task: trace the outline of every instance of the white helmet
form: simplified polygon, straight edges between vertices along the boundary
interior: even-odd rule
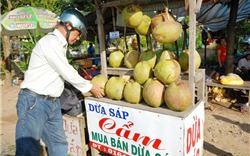
[[[60,19],[60,21],[64,23],[70,23],[72,25],[73,29],[77,29],[77,30],[81,31],[82,34],[85,40],[87,33],[87,22],[83,14],[79,11],[73,8],[71,8],[66,10],[61,14]]]

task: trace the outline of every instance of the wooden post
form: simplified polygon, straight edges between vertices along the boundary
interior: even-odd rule
[[[105,39],[104,28],[103,23],[104,23],[103,19],[104,20],[102,16],[101,11],[100,4],[101,4],[100,0],[95,0],[96,12],[97,17],[98,33],[99,45],[101,61],[101,74],[105,75],[107,78],[107,63],[106,56]]]
[[[189,19],[190,17],[189,24],[189,53],[190,51],[189,58],[189,88],[192,94],[193,102],[193,106],[195,103],[195,85],[194,81],[195,71],[195,61],[196,37],[196,18],[195,9],[197,9],[196,6],[196,1],[190,0],[189,1]]]
[[[110,8],[112,9],[112,19],[113,27],[113,31],[116,31],[116,27],[115,18],[114,7]],[[115,45],[116,43],[116,49],[118,49],[118,43],[116,38],[115,41],[116,39]]]

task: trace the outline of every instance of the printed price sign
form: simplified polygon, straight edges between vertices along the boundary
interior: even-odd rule
[[[203,132],[204,110],[204,103],[202,103],[192,111],[188,112],[184,115],[173,115],[173,111],[171,114],[162,114],[142,109],[138,109],[124,106],[125,105],[118,105],[119,101],[108,100],[100,101],[91,100],[86,97],[85,102],[87,117],[88,130],[90,142],[89,143],[90,147],[97,149],[111,155],[120,156],[173,156],[177,155],[194,156],[201,156],[203,144]],[[166,126],[161,126],[166,123]]]
[[[115,32],[110,32],[109,35],[110,35],[110,39],[114,39],[119,38],[119,31],[113,31]]]

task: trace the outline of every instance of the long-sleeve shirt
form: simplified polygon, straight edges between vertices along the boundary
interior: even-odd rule
[[[53,32],[48,34],[39,40],[32,52],[30,60],[28,69],[25,73],[24,80],[21,85],[21,88],[27,88],[39,94],[44,95],[49,95],[53,97],[59,97],[64,89],[64,81],[66,80],[83,93],[90,91],[92,87],[90,81],[83,79],[78,73],[68,62],[66,55],[68,45],[66,40],[64,36],[56,29]]]
[[[250,68],[250,60],[245,59],[247,58],[243,58],[239,60],[238,65],[239,69],[240,68],[244,66],[248,71]]]

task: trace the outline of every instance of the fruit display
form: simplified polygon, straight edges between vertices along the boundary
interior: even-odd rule
[[[102,76],[97,76],[99,77],[93,79],[93,81],[100,81],[101,86],[104,86],[105,96],[110,99],[115,100],[124,100],[131,104],[137,104],[143,101],[149,106],[153,108],[161,107],[165,103],[168,109],[179,112],[187,110],[191,105],[192,101],[191,93],[187,85],[180,79],[181,69],[180,63],[175,59],[175,55],[172,52],[165,50],[160,57],[163,58],[156,63],[157,58],[155,52],[151,50],[147,50],[140,54],[136,49],[125,54],[124,61],[124,65],[128,68],[133,69],[133,74],[131,75],[112,76],[107,80],[102,78]],[[116,51],[112,53],[114,53],[117,58],[123,58],[122,51]],[[122,61],[117,61],[120,67]],[[113,59],[114,63],[116,59]]]
[[[191,92],[187,83],[182,80],[180,76],[182,71],[188,71],[189,67],[189,50],[184,50],[179,57],[176,57],[175,52],[164,49],[161,53],[156,55],[156,51],[152,50],[152,45],[150,49],[144,50],[132,50],[127,52],[119,50],[116,50],[111,53],[108,60],[111,67],[114,68],[122,67],[129,68],[129,77],[124,78],[124,75],[118,74],[121,76],[112,76],[107,80],[99,80],[105,82],[104,88],[105,96],[110,99],[115,100],[123,100],[130,104],[144,103],[153,109],[159,107],[165,107],[165,108],[173,111],[180,112],[188,110],[192,105],[193,100]],[[122,11],[122,17],[124,22],[127,27],[134,28],[136,33],[140,35],[147,35],[149,38],[154,36],[154,39],[162,44],[172,43],[178,40],[182,32],[182,25],[178,22],[177,22],[173,16],[169,14],[166,8],[166,12],[156,15],[152,18],[146,15],[143,15],[142,10],[139,6],[133,5],[128,5]],[[195,68],[198,69],[201,63],[201,58],[198,52],[195,50]],[[121,69],[114,69],[114,71],[118,71]]]

